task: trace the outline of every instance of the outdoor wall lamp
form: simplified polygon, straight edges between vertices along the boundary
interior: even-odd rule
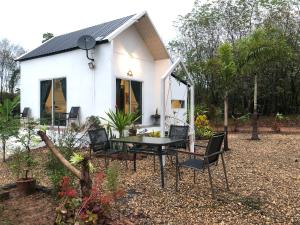
[[[133,75],[132,71],[130,69],[127,73],[127,77],[128,76],[132,77]]]
[[[88,64],[88,65],[91,70],[95,68],[95,64],[94,61],[90,61]]]

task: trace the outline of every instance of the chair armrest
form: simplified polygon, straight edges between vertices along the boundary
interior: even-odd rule
[[[204,156],[204,158],[208,158],[213,156],[218,155],[223,153],[223,151],[220,151],[213,153],[209,155]]]
[[[205,155],[201,153],[196,153],[190,152],[179,150],[174,150],[178,153],[187,154],[188,155],[199,156],[203,157]]]

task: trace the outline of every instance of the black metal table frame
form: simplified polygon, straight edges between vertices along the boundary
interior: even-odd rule
[[[115,142],[124,144],[141,144],[155,146],[158,148],[150,148],[152,149],[157,149],[157,151],[153,150],[153,153],[155,153],[159,156],[160,166],[161,186],[163,189],[165,185],[164,176],[163,153],[162,148],[163,146],[167,146],[173,144],[177,144],[186,141],[182,139],[178,139],[151,137],[142,137],[134,136],[132,137],[128,137],[116,139],[113,139],[109,140],[113,143]],[[139,139],[143,139],[144,141],[139,140]]]

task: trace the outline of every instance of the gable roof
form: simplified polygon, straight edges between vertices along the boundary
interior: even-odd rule
[[[58,36],[54,37],[42,44],[42,45],[18,58],[17,61],[23,61],[27,60],[41,57],[60,53],[73,50],[78,49],[77,45],[77,41],[80,36],[85,35],[90,35],[95,38],[98,44],[104,43],[108,41],[107,36],[108,36],[127,22],[136,15],[131,15],[125,17],[108,22],[104,23],[94,26]]]

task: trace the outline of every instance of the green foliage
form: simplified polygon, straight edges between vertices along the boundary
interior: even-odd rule
[[[86,120],[90,127],[90,129],[96,129],[102,127],[100,118],[97,116],[91,116],[86,119]]]
[[[125,128],[128,126],[129,126],[139,119],[141,117],[134,113],[126,113],[120,110],[116,109],[116,111],[109,110],[106,114],[108,118],[109,119],[103,118],[102,119],[108,122],[109,126],[115,129],[119,132],[119,136],[122,137],[123,137]]]
[[[108,168],[106,171],[106,186],[108,191],[112,192],[116,192],[118,190],[119,184],[118,185],[119,177],[119,165],[116,163],[112,163]]]
[[[23,178],[27,178],[28,172],[33,170],[38,165],[38,161],[35,160],[33,156],[29,152],[19,149],[21,148],[16,148],[18,149],[15,149],[13,154],[10,158],[9,162],[8,163],[10,169],[14,175],[18,178],[22,177]]]
[[[198,115],[195,121],[195,130],[196,136],[200,137],[201,138],[208,138],[212,136],[213,135],[213,131],[211,127],[209,125],[209,121],[206,116],[207,115]]]
[[[16,96],[13,100],[7,99],[4,100],[3,104],[0,104],[0,138],[2,142],[3,160],[4,162],[5,160],[6,142],[10,137],[15,136],[19,133],[18,132],[20,125],[19,120],[13,118],[13,112],[14,108],[18,105],[20,100],[19,96]]]
[[[58,138],[58,142],[57,142],[56,146],[60,151],[60,152],[64,157],[66,160],[70,161],[76,149],[76,147],[80,147],[81,141],[81,139],[77,137],[80,131],[71,126],[67,128],[66,128]],[[51,153],[53,152],[49,152],[48,155],[48,159],[46,165],[47,175],[48,175],[53,187],[56,193],[59,189],[59,183],[62,178],[66,176],[70,177],[70,181],[73,185],[75,179],[74,175]]]
[[[54,37],[53,33],[50,33],[48,32],[43,34],[43,38],[42,43],[43,43],[48,40],[52,38],[53,37]]]
[[[220,72],[221,76],[222,84],[224,87],[225,91],[227,91],[228,92],[231,88],[235,74],[236,74],[236,67],[233,58],[232,46],[227,42],[226,42],[219,46],[218,51],[220,63],[221,66],[220,67],[221,71]]]
[[[281,113],[277,112],[275,116],[275,120],[280,121],[284,120],[287,118]]]
[[[184,16],[180,16],[177,21],[178,37],[168,45],[173,55],[183,57],[195,84],[195,104],[200,105],[213,105],[222,107],[223,103],[224,85],[231,88],[228,94],[229,111],[233,114],[237,112],[247,113],[253,111],[253,77],[258,76],[258,103],[263,110],[262,114],[272,114],[279,112],[296,114],[300,112],[300,66],[299,62],[300,56],[300,46],[299,41],[300,37],[299,26],[300,1],[283,0],[279,1],[258,1],[254,0],[240,1],[225,0],[208,2],[196,0],[193,10]],[[223,74],[232,74],[234,70],[233,63],[221,63],[220,56],[220,50],[229,60],[234,62],[237,76],[227,86],[224,81],[227,76]],[[227,43],[226,51],[222,51],[222,43]],[[232,54],[228,54],[229,50],[229,45],[232,46]]]
[[[39,125],[39,122],[31,118],[29,119],[23,123],[23,129],[22,129],[17,137],[18,140],[27,151],[30,151],[31,147],[33,147],[40,143],[41,141],[40,137],[37,135],[36,130]]]

